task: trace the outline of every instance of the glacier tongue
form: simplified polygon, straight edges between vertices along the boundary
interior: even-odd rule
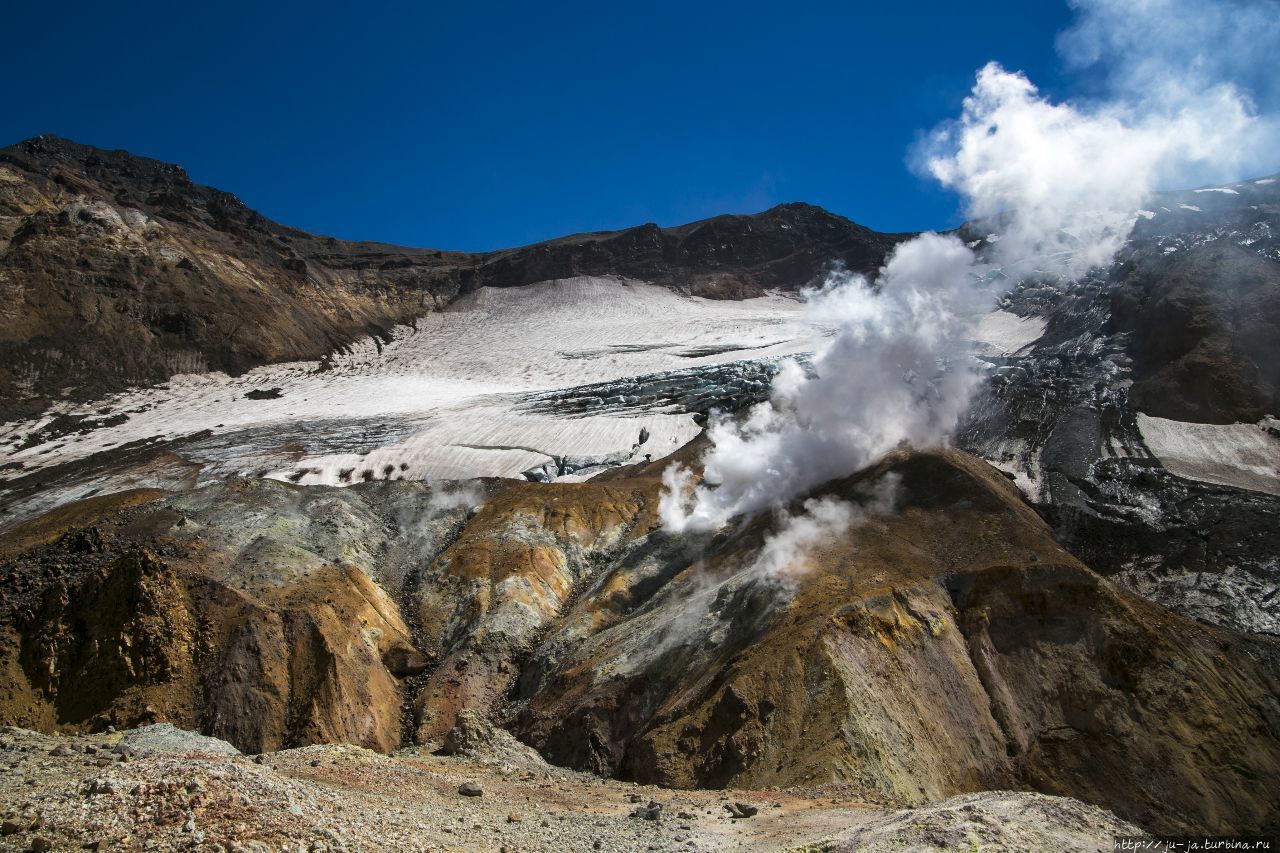
[[[234,378],[218,373],[176,376],[166,383],[83,405],[62,405],[38,421],[5,424],[0,435],[8,450],[0,484],[142,442],[167,447],[200,468],[201,483],[227,476],[269,476],[296,482],[343,484],[365,479],[494,476],[517,477],[550,464],[560,477],[645,455],[663,456],[693,437],[699,428],[692,414],[743,387],[758,397],[767,389],[768,367],[719,367],[745,361],[768,365],[785,356],[813,351],[828,330],[802,318],[800,300],[777,294],[737,302],[684,296],[661,286],[610,277],[585,277],[507,289],[481,288],[441,311],[392,332],[390,341],[369,339],[318,362],[275,364]],[[617,406],[589,399],[574,406],[554,405],[560,396],[575,397],[574,388],[603,393]],[[637,377],[650,377],[654,395],[633,401]],[[641,430],[651,436],[639,451]]]
[[[362,453],[336,453],[305,456],[267,475],[304,484],[344,485],[372,479],[461,479],[478,476],[517,477],[548,465],[555,473],[539,479],[555,479],[572,474],[575,470],[606,464],[620,465],[649,454],[665,455],[693,438],[700,428],[685,414],[651,414],[640,417],[621,416],[549,417],[513,411],[512,407],[481,405],[470,409],[458,408],[429,423],[402,440]],[[650,435],[643,445],[638,442],[642,430]]]

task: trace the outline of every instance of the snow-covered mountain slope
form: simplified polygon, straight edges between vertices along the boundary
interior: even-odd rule
[[[779,358],[812,352],[830,330],[802,316],[800,299],[779,293],[740,302],[684,296],[660,286],[610,277],[553,281],[522,288],[483,288],[396,331],[389,343],[371,339],[323,361],[265,366],[238,377],[216,373],[176,376],[170,382],[96,401],[58,406],[39,420],[4,425],[0,432],[8,448],[1,484],[41,475],[56,481],[64,471],[76,479],[64,492],[46,485],[32,501],[10,508],[10,522],[26,514],[25,508],[47,508],[54,501],[138,486],[174,486],[165,476],[142,473],[130,461],[113,475],[84,476],[85,460],[110,457],[116,448],[164,449],[178,458],[161,468],[201,484],[228,476],[264,476],[305,484],[341,485],[374,479],[459,479],[488,476],[578,480],[610,465],[664,456],[699,433],[698,415],[764,397]],[[1043,323],[996,311],[983,321],[975,351],[1005,355],[1023,347],[1043,331]],[[149,456],[144,473],[157,466]]]
[[[284,476],[304,482],[347,482],[364,479],[488,476],[517,476],[556,457],[630,455],[644,429],[664,453],[698,431],[688,413],[655,411],[636,416],[554,418],[518,411],[531,395],[658,372],[722,364],[746,358],[764,360],[811,349],[822,331],[799,320],[799,301],[780,295],[736,302],[681,296],[664,287],[612,278],[581,278],[514,289],[481,288],[440,312],[394,330],[390,344],[370,339],[326,360],[266,366],[234,378],[219,373],[176,376],[170,382],[82,405],[62,405],[38,421],[5,425],[9,479],[141,440],[157,442],[198,435],[204,438],[182,454],[203,467],[202,480],[231,474]]]

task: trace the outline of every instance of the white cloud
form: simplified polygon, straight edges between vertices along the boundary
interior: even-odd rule
[[[959,119],[936,130],[921,153],[924,168],[944,185],[959,192],[966,199],[966,211],[972,218],[1001,217],[1002,235],[996,260],[1016,274],[1038,266],[1074,277],[1092,267],[1107,263],[1126,237],[1133,216],[1154,189],[1172,176],[1189,174],[1205,163],[1239,162],[1242,140],[1251,137],[1259,120],[1247,100],[1228,87],[1202,94],[1193,105],[1181,100],[1175,108],[1114,102],[1085,106],[1050,102],[1021,74],[1010,72],[993,63],[981,69]]]

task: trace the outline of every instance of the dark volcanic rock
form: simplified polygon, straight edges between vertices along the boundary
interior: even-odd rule
[[[1200,423],[1254,422],[1277,409],[1280,370],[1280,182],[1264,180],[1234,185],[1233,190],[1159,194],[1110,269],[1096,270],[1076,281],[1020,281],[1004,302],[1008,311],[1047,320],[1045,336],[1024,351],[998,360],[991,381],[983,388],[958,436],[959,445],[1022,475],[1031,500],[1053,527],[1057,539],[1090,566],[1159,603],[1209,622],[1258,633],[1280,634],[1280,495],[1182,478],[1166,470],[1142,437],[1140,414]]]
[[[1152,415],[1186,421],[1214,423],[1253,422],[1280,409],[1280,265],[1224,239],[1163,257],[1141,257],[1121,266],[1115,274],[1123,282],[1112,298],[1112,328],[1129,333],[1134,383],[1129,395],[1137,409]]]

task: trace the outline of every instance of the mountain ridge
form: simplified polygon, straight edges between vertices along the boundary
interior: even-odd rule
[[[323,240],[332,240],[350,245],[387,247],[398,251],[431,253],[438,252],[476,257],[490,257],[546,244],[579,241],[589,238],[607,237],[638,230],[687,231],[716,220],[760,218],[786,210],[813,211],[853,222],[821,206],[801,200],[782,202],[760,211],[748,213],[725,213],[665,226],[652,221],[643,222],[618,228],[577,231],[540,240],[489,249],[471,250],[444,249],[440,246],[400,244],[373,239],[356,239],[309,231],[278,222],[246,204],[236,193],[194,180],[181,164],[134,153],[128,149],[101,148],[54,134],[39,134],[0,148],[0,160],[10,157],[16,161],[33,162],[21,153],[36,150],[44,153],[36,161],[46,160],[83,165],[86,161],[97,160],[109,163],[142,165],[159,174],[170,174],[196,187],[228,199],[281,229]],[[865,226],[858,227],[874,233],[903,236],[918,232],[881,232]]]
[[[120,151],[106,151],[52,136],[41,136],[0,149],[0,290],[12,306],[0,318],[0,420],[34,416],[58,399],[78,399],[165,380],[174,373],[218,370],[236,375],[266,363],[319,359],[367,336],[386,339],[391,330],[482,286],[510,287],[583,275],[614,274],[658,283],[698,297],[739,299],[807,284],[836,262],[860,272],[873,272],[903,235],[882,235],[805,202],[780,205],[758,214],[719,216],[669,228],[646,224],[617,231],[590,232],[493,252],[469,253],[318,236],[274,222],[244,205],[235,194],[193,183],[181,167]]]

